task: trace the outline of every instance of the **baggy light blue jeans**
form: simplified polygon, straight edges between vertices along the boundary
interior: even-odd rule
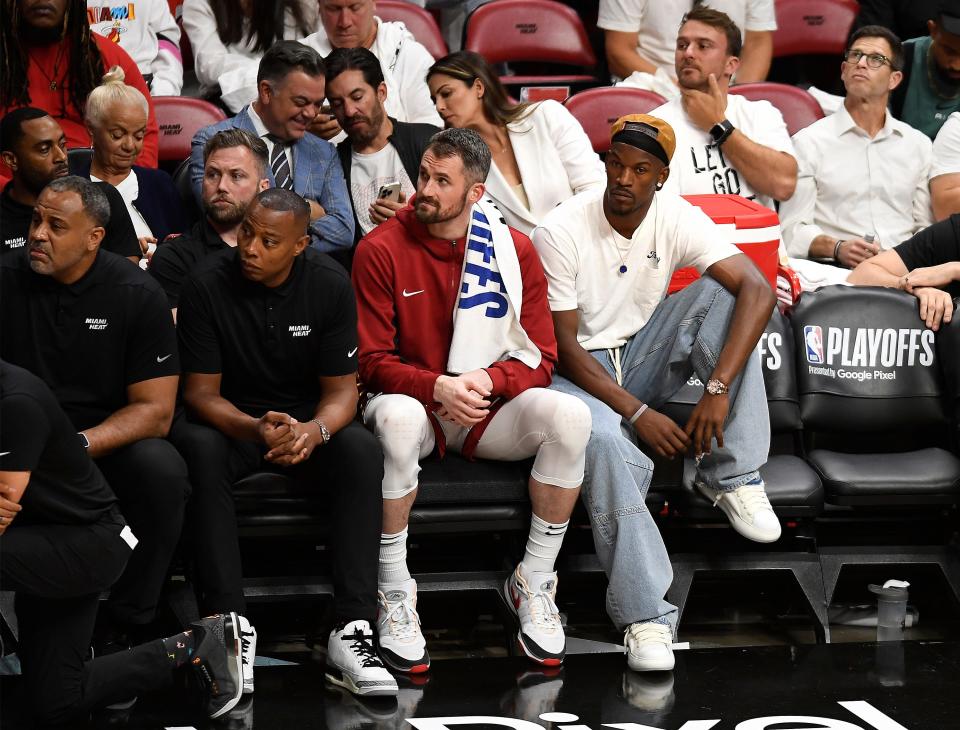
[[[582,398],[590,408],[593,424],[586,454],[586,469],[581,495],[590,516],[596,552],[608,579],[606,602],[608,614],[620,631],[637,621],[661,620],[676,626],[676,608],[663,599],[672,580],[672,569],[663,540],[644,500],[652,478],[652,461],[638,448],[635,430],[611,408],[563,377],[556,376],[550,387]],[[694,372],[704,384],[712,373],[725,340],[737,300],[715,280],[704,277],[660,303],[645,326],[619,350],[623,387],[656,410],[680,389]],[[724,448],[716,448],[698,464],[699,478],[714,489],[730,491],[760,476],[757,469],[767,461],[770,437],[769,418],[759,358],[751,356],[740,375],[730,385],[730,410],[724,429]],[[602,350],[591,353],[615,379],[617,370],[608,351]]]

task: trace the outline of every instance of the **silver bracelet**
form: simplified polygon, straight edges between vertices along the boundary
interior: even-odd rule
[[[833,254],[833,258],[835,261],[839,261],[838,256],[841,245],[846,242],[844,239],[840,239],[836,242]]]
[[[630,417],[629,422],[632,426],[639,418],[648,408],[648,404],[644,404]]]

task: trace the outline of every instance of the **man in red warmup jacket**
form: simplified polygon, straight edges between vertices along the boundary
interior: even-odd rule
[[[580,402],[548,389],[557,356],[544,272],[527,236],[507,227],[483,189],[491,161],[490,150],[473,130],[449,129],[435,135],[422,156],[414,201],[359,242],[352,272],[358,299],[359,371],[370,397],[363,418],[384,448],[384,516],[379,563],[379,636],[382,659],[396,671],[416,673],[428,670],[429,661],[416,610],[416,584],[406,566],[407,522],[417,493],[419,461],[434,450],[454,449],[467,457],[518,460],[537,456],[528,482],[534,516],[524,558],[504,584],[503,597],[519,621],[518,639],[527,656],[544,665],[561,664],[566,644],[555,600],[557,580],[554,565],[583,477],[584,452],[592,421]]]

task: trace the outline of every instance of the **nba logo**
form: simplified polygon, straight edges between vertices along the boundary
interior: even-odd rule
[[[822,329],[820,326],[812,325],[808,325],[804,327],[804,337],[806,349],[806,356],[809,363],[821,365],[825,362],[823,346]]]

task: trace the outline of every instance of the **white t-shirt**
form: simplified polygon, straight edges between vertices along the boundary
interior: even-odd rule
[[[142,215],[133,203],[139,196],[139,185],[136,173],[132,169],[127,177],[122,181],[114,186],[122,198],[138,238],[153,237],[152,231]],[[90,179],[94,182],[104,182],[91,174]]]
[[[408,201],[416,191],[404,167],[397,151],[390,143],[379,151],[371,154],[360,154],[355,151],[351,153],[352,158],[350,180],[350,192],[356,214],[364,236],[377,226],[369,216],[369,206],[375,201],[382,186],[396,182],[401,183],[401,191]]]
[[[671,77],[675,77],[675,56],[676,40],[683,15],[694,7],[691,0],[600,0],[597,26],[606,30],[629,32],[638,32],[637,52],[658,67],[663,69]],[[706,0],[703,5],[725,12],[737,25],[744,36],[747,31],[771,31],[777,29],[774,0]]]
[[[587,350],[618,348],[641,329],[664,297],[673,271],[691,265],[701,273],[718,261],[739,253],[707,215],[677,195],[657,193],[645,219],[629,240],[615,232],[603,213],[604,189],[584,192],[562,203],[547,215],[532,234],[532,240],[540,256],[548,281],[548,300],[552,311],[579,310],[578,342]]]
[[[724,193],[741,195],[773,209],[775,204],[772,198],[758,195],[727,160],[723,154],[723,148],[714,146],[709,133],[701,130],[691,122],[682,105],[682,99],[675,98],[650,113],[670,123],[676,134],[676,149],[670,164],[670,175],[663,189],[680,195]],[[727,119],[752,141],[769,148],[796,156],[791,140],[781,113],[768,101],[751,101],[741,95],[729,94],[726,113]]]
[[[938,133],[933,144],[932,159],[930,174],[930,180],[942,175],[960,173],[960,112],[954,112],[948,118]]]

